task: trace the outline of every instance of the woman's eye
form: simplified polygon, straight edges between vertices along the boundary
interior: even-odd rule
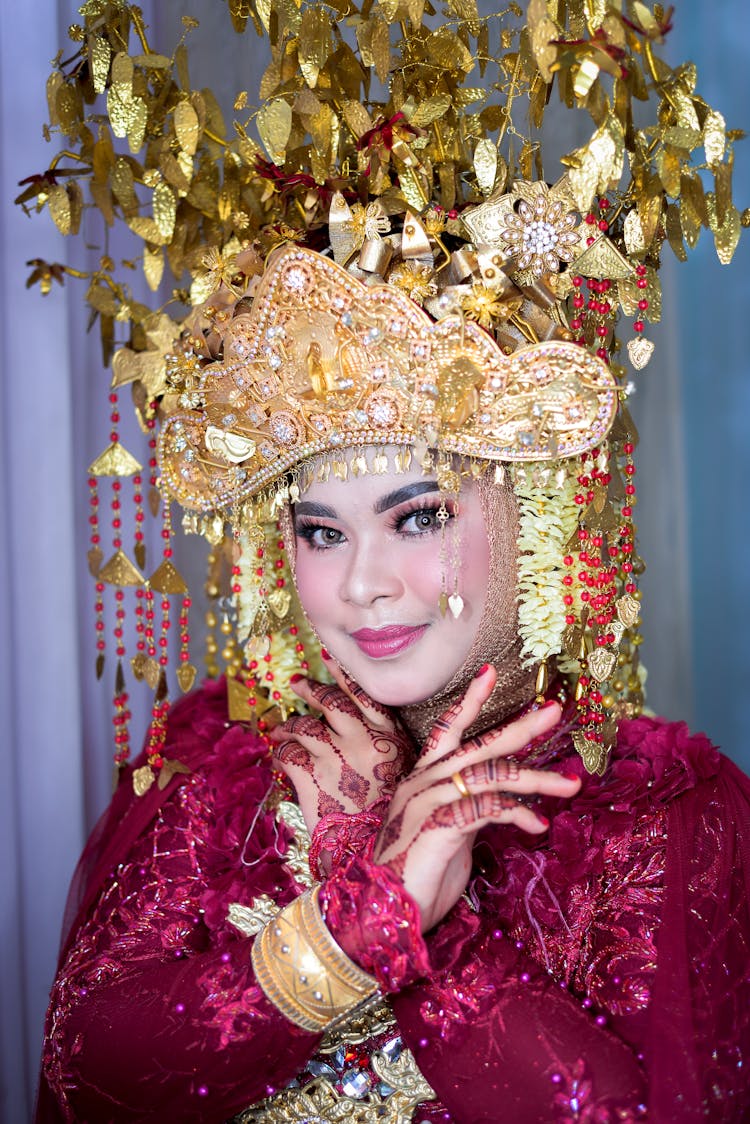
[[[302,539],[315,549],[324,549],[335,546],[344,541],[344,534],[339,530],[325,525],[297,525],[296,532],[297,537]]]
[[[343,538],[342,533],[338,530],[328,527],[323,527],[318,529],[316,535],[322,544],[327,545],[331,545],[340,542]]]
[[[421,534],[431,532],[439,528],[441,524],[437,514],[437,509],[423,509],[412,513],[404,517],[399,521],[398,530],[407,534]]]

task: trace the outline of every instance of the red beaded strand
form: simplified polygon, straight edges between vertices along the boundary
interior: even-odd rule
[[[633,324],[634,331],[639,337],[645,331],[645,326],[643,318],[649,307],[649,300],[643,295],[640,296],[637,306],[639,314]],[[637,276],[636,285],[641,294],[648,288],[647,269],[643,263],[635,267]]]
[[[103,597],[105,585],[97,576],[102,563],[101,537],[99,523],[99,506],[98,483],[97,477],[92,475],[88,478],[90,512],[89,517],[90,533],[89,568],[93,576],[97,578],[95,586],[95,613],[96,657],[96,671],[97,679],[101,677],[104,667],[106,648],[104,611],[104,602]]]

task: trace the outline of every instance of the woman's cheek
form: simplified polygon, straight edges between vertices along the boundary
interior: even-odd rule
[[[442,561],[440,555],[439,536],[429,536],[424,545],[406,544],[400,551],[398,567],[404,586],[415,599],[428,606],[437,606],[442,588],[443,570],[447,563]],[[446,583],[448,579],[448,570],[446,569]]]
[[[338,599],[336,593],[338,583],[335,573],[335,568],[327,558],[325,566],[321,565],[315,552],[305,543],[299,542],[297,548],[297,555],[295,571],[295,582],[299,598],[304,611],[317,631],[320,625],[331,619],[333,609]]]

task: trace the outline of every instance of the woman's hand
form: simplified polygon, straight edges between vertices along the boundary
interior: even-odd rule
[[[271,732],[275,761],[293,782],[308,829],[312,832],[320,818],[331,813],[355,814],[379,798],[390,796],[414,759],[414,745],[389,710],[373,700],[329,658],[325,657],[335,684],[326,684],[302,677],[293,680],[294,691],[306,702],[321,713],[320,718],[309,715],[292,717]]]
[[[556,725],[561,710],[556,702],[529,713],[504,727],[462,742],[464,731],[471,725],[495,685],[495,669],[487,666],[472,682],[461,699],[436,722],[413,770],[399,783],[392,798],[373,856],[375,862],[389,867],[402,880],[404,887],[420,908],[423,932],[438,923],[462,895],[470,874],[472,845],[479,829],[490,823],[510,823],[534,835],[545,831],[549,823],[517,797],[540,794],[571,798],[580,787],[580,779],[504,760]]]

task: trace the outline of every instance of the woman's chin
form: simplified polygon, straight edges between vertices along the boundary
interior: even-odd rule
[[[380,668],[353,677],[374,701],[392,709],[398,709],[418,705],[432,699],[448,683],[447,679],[425,682],[423,676],[421,681],[416,681],[416,676],[410,676],[405,669],[398,669],[394,666],[388,669]]]

